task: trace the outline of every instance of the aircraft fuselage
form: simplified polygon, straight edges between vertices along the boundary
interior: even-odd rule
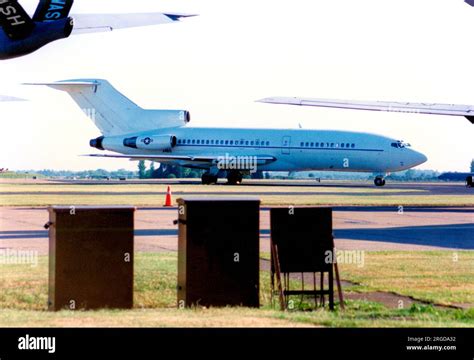
[[[119,136],[105,137],[102,145],[104,149],[128,155],[154,155],[165,154],[198,156],[202,155],[213,156],[270,156],[276,159],[266,164],[259,165],[258,170],[267,171],[302,171],[309,170],[387,173],[409,169],[426,161],[426,156],[406,146],[402,142],[383,136],[368,133],[345,131],[293,129],[248,129],[226,128],[203,128],[183,126],[176,128],[163,129]],[[175,137],[174,144],[165,149],[150,149],[154,146],[153,139],[165,137]],[[206,165],[198,166],[193,162],[187,162],[183,160],[168,160],[160,162],[192,167],[206,168]],[[141,143],[139,149],[124,145],[124,140],[137,137]]]

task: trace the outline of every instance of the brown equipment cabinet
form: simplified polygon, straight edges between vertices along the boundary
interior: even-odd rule
[[[178,307],[201,306],[236,306],[259,307],[259,221],[260,199],[234,199],[184,198],[178,199],[179,229],[178,252]]]
[[[50,220],[45,227],[49,228],[49,294],[48,309],[55,311],[65,309],[73,310],[82,309],[115,308],[133,308],[134,217],[135,208],[127,206],[103,207],[87,207],[81,206],[73,207],[56,206],[48,208]]]

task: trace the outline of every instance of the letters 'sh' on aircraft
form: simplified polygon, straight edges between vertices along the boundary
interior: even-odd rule
[[[427,161],[426,156],[415,150],[406,142],[383,136],[362,132],[321,130],[291,129],[196,128],[189,126],[190,114],[183,110],[144,110],[119,92],[107,80],[93,79],[83,79],[29,85],[46,85],[58,90],[67,92],[94,122],[103,135],[90,141],[90,146],[100,150],[108,150],[119,154],[93,154],[88,156],[115,158],[126,158],[132,160],[146,160],[192,168],[207,170],[202,177],[202,184],[216,183],[219,177],[227,177],[229,184],[241,183],[244,174],[256,171],[304,171],[308,170],[377,173],[374,182],[376,186],[383,186],[385,182],[384,176],[388,173],[409,169]],[[474,107],[453,105],[348,101],[290,98],[266,98],[261,102],[385,111],[399,111],[460,116],[467,116],[470,121]]]
[[[81,14],[68,16],[73,5],[73,0],[41,0],[32,18],[28,14],[16,0],[0,0],[0,60],[11,59],[29,54],[54,41],[67,38],[72,34],[110,31],[123,28],[145,26],[169,23],[176,21],[183,17],[195,16],[191,15],[172,13],[147,13],[125,14]]]

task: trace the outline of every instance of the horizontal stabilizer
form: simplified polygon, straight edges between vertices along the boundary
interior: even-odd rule
[[[77,89],[81,88],[95,87],[99,85],[99,81],[95,80],[79,80],[77,81],[68,81],[46,82],[25,83],[22,85],[44,86],[48,86],[55,89],[59,90],[63,90],[66,91],[66,88],[72,88],[70,89],[77,88]]]
[[[410,113],[455,116],[464,116],[472,123],[474,123],[474,106],[470,105],[439,104],[433,103],[388,102],[384,101],[359,101],[309,98],[287,97],[271,97],[258,100],[258,102],[277,104],[282,104],[304,106],[324,107],[333,108],[391,112]]]

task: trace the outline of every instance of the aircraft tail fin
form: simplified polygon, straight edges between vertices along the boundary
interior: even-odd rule
[[[50,83],[36,83],[30,85],[45,85],[55,89],[67,92],[88,117],[93,121],[102,134],[108,136],[119,135],[134,131],[133,124],[133,119],[142,109],[114,88],[108,81],[99,79],[82,79],[78,80],[68,80]]]
[[[55,89],[67,92],[88,117],[92,119],[103,135],[108,136],[120,135],[150,130],[183,126],[190,121],[190,116],[188,111],[180,110],[147,110],[140,107],[113,87],[108,81],[100,79],[79,79],[75,80],[68,80],[50,83],[35,83],[26,85],[45,85]]]

